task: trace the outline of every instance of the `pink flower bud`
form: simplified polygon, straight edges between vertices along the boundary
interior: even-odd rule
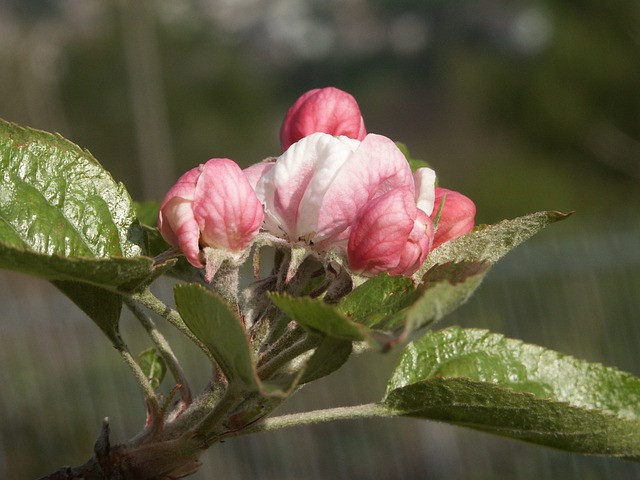
[[[204,164],[185,173],[167,193],[161,203],[158,219],[158,226],[161,234],[168,243],[181,249],[189,262],[199,268],[203,267],[200,248],[205,247],[224,249],[238,253],[247,248],[257,233],[264,219],[263,209],[248,179],[236,163],[228,159],[212,159]]]
[[[275,165],[257,181],[256,192],[265,206],[265,230],[292,243],[302,242],[320,251],[337,246],[345,249],[351,226],[361,208],[372,199],[396,188],[406,188],[413,197],[415,190],[414,180],[405,157],[392,141],[385,137],[370,134],[361,142],[343,137],[335,137],[322,133],[315,133],[294,144],[276,160]]]
[[[416,271],[426,258],[431,248],[434,232],[431,220],[423,211],[416,207],[415,195],[410,189],[400,188],[390,191],[370,201],[361,210],[358,217],[355,221],[349,237],[347,253],[350,267],[354,272],[370,276],[385,272],[392,274],[410,275]]]
[[[320,132],[330,134],[334,136],[345,136],[352,139],[361,140],[365,137],[366,133],[364,122],[357,103],[353,96],[334,87],[310,90],[300,97],[288,111],[280,131],[281,144],[283,151],[287,150],[292,144],[313,133]]]
[[[471,231],[474,227],[476,208],[472,200],[457,192],[439,187],[435,189],[435,199],[433,211],[430,216],[434,221],[438,214],[441,204],[444,198],[444,203],[442,207],[433,243],[433,249],[446,242]]]

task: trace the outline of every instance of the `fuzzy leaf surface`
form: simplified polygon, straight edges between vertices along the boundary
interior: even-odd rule
[[[385,405],[402,415],[444,421],[530,442],[581,453],[613,456],[640,461],[640,379],[614,369],[580,360],[483,330],[450,328],[436,332],[432,332],[407,347],[388,385]]]

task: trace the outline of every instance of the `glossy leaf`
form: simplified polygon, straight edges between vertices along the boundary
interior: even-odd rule
[[[138,354],[138,364],[150,382],[154,389],[159,387],[166,374],[167,368],[164,359],[160,356],[155,348],[150,348]]]
[[[140,257],[139,241],[141,237],[130,197],[122,184],[117,184],[112,178],[88,152],[58,135],[22,127],[0,120],[0,267],[35,275],[52,281],[98,324],[113,341],[117,340],[117,325],[122,303],[118,292],[131,291],[152,280],[161,271],[154,267],[151,259]]]
[[[123,185],[115,183],[112,178],[89,153],[60,136],[22,127],[0,120],[0,268],[11,269],[53,280],[86,282],[112,290],[131,290],[153,276],[153,263],[151,259],[140,257],[140,248],[137,243],[141,238],[141,232],[135,220],[135,212],[130,198]]]
[[[135,214],[131,200],[123,185],[116,182],[88,152],[58,135],[22,127],[0,120],[0,242],[5,245],[28,250],[41,254],[69,257],[83,257],[136,256],[140,251],[138,245],[131,239],[137,235],[135,229]]]
[[[430,333],[407,347],[389,383],[384,403],[399,414],[448,422],[518,439],[572,451],[593,454],[617,456],[635,460],[640,459],[640,379],[614,369],[576,359],[483,330],[452,328]]]
[[[198,284],[176,285],[174,292],[177,309],[185,323],[192,332],[207,348],[230,383],[236,382],[242,385],[247,390],[256,391],[260,389],[251,352],[249,341],[243,324],[239,317],[231,311],[225,302],[219,297]]]

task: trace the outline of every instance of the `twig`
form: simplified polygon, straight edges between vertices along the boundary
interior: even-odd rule
[[[186,407],[192,403],[192,394],[188,380],[180,364],[166,339],[158,329],[152,319],[130,299],[125,300],[128,307],[136,317],[147,332],[162,357],[180,389],[182,401]]]

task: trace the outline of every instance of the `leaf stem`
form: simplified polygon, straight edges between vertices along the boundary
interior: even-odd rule
[[[144,306],[165,319],[185,335],[204,352],[209,359],[215,364],[215,360],[210,352],[207,348],[191,331],[185,323],[179,313],[175,310],[171,308],[159,299],[148,289],[132,294],[130,299]]]
[[[250,434],[291,427],[340,420],[346,420],[363,418],[386,417],[392,417],[398,415],[393,410],[380,403],[369,403],[355,406],[339,407],[285,415],[266,419],[259,423],[241,430],[236,435]]]
[[[215,436],[215,432],[211,432],[227,415],[233,408],[237,406],[239,401],[243,399],[242,390],[231,384],[227,389],[224,394],[210,412],[197,424],[193,430],[193,435],[202,438],[208,446],[211,440]]]
[[[192,394],[189,383],[179,362],[166,339],[158,329],[152,319],[136,304],[129,299],[125,299],[126,304],[139,321],[148,334],[155,345],[158,351],[166,363],[173,376],[176,383],[179,387],[184,406],[190,405],[192,398]]]
[[[124,360],[131,370],[137,382],[141,388],[145,397],[150,413],[151,418],[153,422],[151,428],[154,429],[158,428],[162,423],[162,409],[159,403],[158,398],[149,379],[135,360],[124,343],[119,341],[116,347]]]
[[[300,337],[300,332],[296,329],[291,332],[292,336],[283,336],[281,339],[289,340],[289,342],[283,342],[287,347],[281,350],[277,349],[275,352],[267,351],[266,354],[274,353],[272,356],[266,357],[266,361],[263,362],[258,369],[258,375],[260,379],[265,380],[269,378],[285,365],[299,356],[317,346],[320,340],[316,337],[308,334],[296,340],[295,342],[296,337]],[[292,345],[290,341],[295,341]],[[297,333],[297,335],[292,334]]]

